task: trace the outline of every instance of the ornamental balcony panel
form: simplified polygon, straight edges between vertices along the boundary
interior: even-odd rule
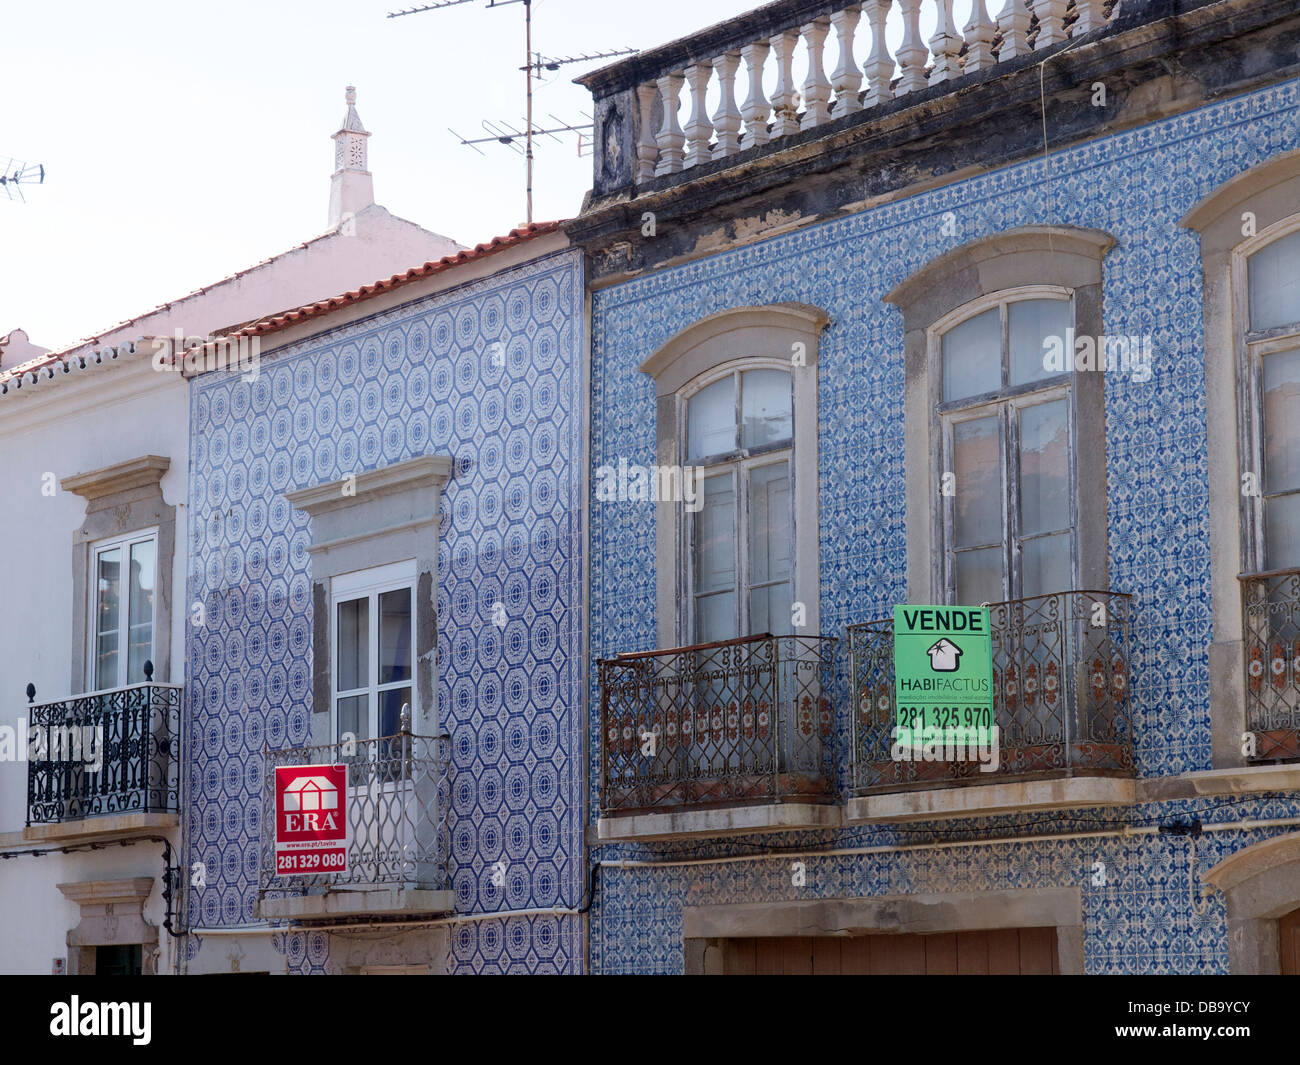
[[[1134,776],[1129,657],[1132,596],[1110,591],[1071,591],[990,605],[994,723],[998,730],[998,768],[983,772],[977,760],[930,761],[893,758],[896,715],[892,619],[848,627],[855,709],[853,723],[853,787],[856,794],[1066,776]]]
[[[1273,762],[1300,758],[1300,569],[1289,569],[1243,577],[1243,632],[1246,685],[1246,729],[1255,736],[1255,756],[1250,761]]]
[[[835,803],[834,718],[832,693],[835,638],[763,635],[720,642],[622,655],[598,662],[602,726],[601,815],[776,803]]]
[[[447,894],[446,860],[449,844],[446,820],[450,793],[449,736],[429,737],[410,734],[404,714],[402,731],[393,736],[265,752],[259,896],[263,915],[311,916],[311,907],[268,906],[266,899],[296,894],[315,898],[365,889],[389,889],[392,898]],[[349,827],[346,870],[341,871],[277,876],[275,788],[276,769],[282,766],[347,765],[346,811]],[[316,916],[333,913],[380,912],[376,907],[359,904],[354,911],[348,907],[322,907]],[[441,910],[451,905],[448,896],[434,908]],[[409,902],[391,908],[410,908]]]
[[[61,701],[28,706],[28,774],[27,827],[130,815],[173,815],[178,813],[180,733],[183,686],[153,683],[149,678],[145,683],[83,695]],[[34,703],[35,687],[28,684],[28,699]],[[146,663],[146,677],[152,678],[152,664]]]

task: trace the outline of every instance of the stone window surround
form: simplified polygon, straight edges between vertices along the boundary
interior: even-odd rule
[[[1221,861],[1203,875],[1202,880],[1224,894],[1226,908],[1229,970],[1231,974],[1280,974],[1279,919],[1300,907],[1300,833],[1293,832],[1248,846]]]
[[[1243,766],[1244,694],[1243,589],[1239,574],[1255,571],[1259,547],[1256,520],[1241,492],[1242,461],[1255,453],[1256,413],[1251,408],[1247,383],[1246,316],[1247,284],[1246,261],[1252,253],[1300,227],[1300,151],[1291,151],[1230,179],[1201,200],[1179,223],[1200,234],[1202,266],[1209,500],[1212,631],[1210,662],[1212,766],[1216,769]],[[1244,234],[1246,211],[1254,215],[1254,237]]]
[[[69,975],[95,974],[95,947],[142,944],[142,974],[156,975],[159,946],[158,928],[143,916],[143,907],[154,886],[154,878],[145,876],[120,880],[57,884],[58,889],[66,898],[79,904],[81,910],[80,923],[67,934],[68,959],[67,970]]]
[[[1034,888],[967,893],[903,895],[708,906],[683,907],[683,935],[687,976],[721,972],[721,950],[718,940],[734,938],[946,933],[1028,927],[1055,927],[1057,931],[1058,965],[1060,974],[1083,974],[1085,970],[1081,889],[1077,888]]]
[[[92,552],[96,542],[153,528],[157,528],[157,561],[153,660],[155,683],[170,682],[171,615],[176,508],[165,503],[159,482],[171,465],[168,457],[147,455],[111,466],[61,479],[60,488],[88,500],[83,525],[74,532],[72,554],[73,594],[71,692],[80,695],[89,690],[89,626]]]
[[[936,504],[942,477],[941,425],[937,412],[942,332],[970,313],[1018,291],[1051,290],[1072,295],[1075,335],[1098,338],[1104,335],[1102,305],[1102,263],[1115,238],[1101,231],[1070,226],[1025,226],[1003,232],[960,246],[927,264],[884,297],[903,313],[905,378],[904,416],[906,471],[907,599],[915,603],[944,601],[944,560],[936,546],[943,543],[942,508]],[[1079,373],[1071,377],[1071,449],[1074,457],[1075,500],[1097,501],[1079,514],[1076,543],[1078,588],[1108,588],[1105,446],[1104,373]],[[1088,462],[1079,462],[1081,440],[1088,440]]]
[[[309,548],[313,587],[313,708],[310,742],[314,745],[332,744],[332,578],[414,559],[415,563],[415,598],[414,605],[416,652],[412,730],[415,735],[437,736],[438,709],[436,697],[437,567],[441,494],[452,473],[453,459],[445,455],[426,455],[371,471],[285,493],[292,507],[311,515],[312,544]]]
[[[793,302],[726,310],[700,320],[674,336],[640,364],[640,370],[654,380],[656,391],[656,465],[682,466],[682,443],[686,401],[697,389],[730,371],[779,368],[791,372],[793,389],[794,443],[795,601],[807,605],[805,632],[820,633],[817,371],[818,338],[830,319],[821,309]],[[686,547],[679,503],[656,503],[657,647],[666,648],[684,645],[687,620],[684,613]],[[803,366],[793,364],[796,343],[804,346]]]

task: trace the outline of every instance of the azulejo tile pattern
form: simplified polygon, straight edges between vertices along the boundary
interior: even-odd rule
[[[1155,374],[1145,383],[1114,375],[1105,382],[1110,586],[1135,595],[1133,697],[1138,773],[1148,777],[1210,768],[1208,647],[1211,642],[1206,415],[1200,261],[1197,235],[1179,227],[1179,218],[1221,183],[1300,144],[1300,82],[1290,82],[776,238],[598,290],[592,299],[591,464],[654,462],[655,390],[637,366],[668,339],[710,313],[789,300],[816,305],[831,316],[819,350],[821,620],[824,634],[843,636],[845,625],[882,616],[905,596],[906,544],[903,442],[902,316],[882,296],[915,271],[953,247],[1017,226],[1052,222],[1106,230],[1118,240],[1103,265],[1106,333],[1153,336]],[[1225,971],[1223,909],[1214,902],[1204,918],[1193,913],[1181,852],[1168,840],[1145,839],[1102,847],[1125,872],[1105,891],[1085,891],[1086,959],[1091,972]],[[681,970],[681,908],[686,900],[761,901],[796,897],[778,861],[677,869],[605,869],[593,923],[590,963],[596,972]],[[1084,884],[1097,847],[1048,842],[818,861],[815,890],[830,895]],[[653,504],[591,502],[591,659],[653,647],[656,638]],[[750,847],[873,846],[906,841],[901,829],[863,828],[825,836],[768,836]],[[601,848],[600,858],[698,857],[737,853],[740,844]],[[593,669],[588,676],[592,754],[587,765],[594,818],[599,776],[599,702]],[[1264,836],[1224,831],[1202,842],[1204,864]],[[1232,808],[1226,816],[1294,816],[1298,805],[1290,798]],[[1015,835],[1016,818],[976,823],[987,834]],[[952,826],[909,826],[940,839]],[[1092,816],[1110,822],[1133,814],[1097,810]],[[848,697],[841,663],[839,705]]]
[[[452,455],[455,469],[444,494],[438,561],[438,721],[451,738],[450,880],[459,913],[576,907],[582,894],[581,689],[583,555],[580,484],[583,279],[580,254],[562,252],[322,333],[264,359],[255,380],[221,372],[198,379],[192,389],[188,602],[204,604],[205,624],[192,630],[188,651],[188,863],[205,862],[208,887],[190,893],[188,920],[191,928],[255,923],[264,749],[305,745],[312,711],[312,618],[308,517],[289,506],[284,492],[428,454]],[[518,917],[453,925],[452,960],[456,971],[572,972],[581,966],[580,918]],[[286,931],[275,938],[292,971],[315,972],[328,968],[329,938],[322,933]],[[496,603],[504,605],[505,627],[493,623]]]

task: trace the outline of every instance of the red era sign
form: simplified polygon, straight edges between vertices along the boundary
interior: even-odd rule
[[[276,874],[282,876],[316,873],[346,872],[349,835],[347,811],[347,769],[345,765],[316,765],[312,766],[277,767],[275,771],[275,830]]]

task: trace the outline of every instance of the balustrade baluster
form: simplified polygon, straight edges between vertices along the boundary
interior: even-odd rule
[[[829,30],[829,22],[823,19],[817,19],[800,28],[806,45],[808,60],[808,71],[804,86],[804,97],[805,109],[800,128],[807,130],[823,124],[831,118],[828,103],[832,86],[824,71],[824,55],[825,39]]]
[[[684,158],[683,148],[685,141],[685,134],[679,123],[678,116],[681,89],[685,80],[684,75],[678,72],[658,78],[657,83],[663,104],[663,119],[657,138],[659,155],[655,176],[678,173],[682,170]]]
[[[638,183],[646,181],[654,176],[658,149],[654,132],[652,128],[653,112],[653,104],[659,90],[653,82],[638,86],[637,92],[640,114],[640,125],[637,144],[637,172],[636,179]]]
[[[896,55],[901,75],[896,94],[900,96],[926,87],[925,63],[929,53],[920,36],[919,23],[919,12],[921,0],[898,0],[904,19],[904,37]]]
[[[772,101],[774,109],[774,120],[770,136],[774,139],[783,137],[798,131],[797,105],[792,72],[793,53],[798,39],[797,31],[786,31],[769,39],[776,58],[778,75],[775,94]]]
[[[1015,57],[1026,54],[1030,51],[1027,40],[1030,17],[1025,0],[1008,0],[998,19],[998,24],[1003,36],[998,55],[998,62],[1004,62]]]
[[[749,44],[742,48],[740,53],[745,62],[748,81],[748,94],[741,108],[741,115],[744,121],[745,129],[740,144],[742,150],[766,144],[768,140],[767,118],[770,108],[762,85],[765,61],[771,46],[764,41]]]
[[[872,35],[871,51],[864,65],[864,70],[868,80],[868,89],[864,103],[868,107],[891,100],[894,95],[891,83],[894,71],[894,61],[889,52],[885,36],[885,23],[892,0],[866,0],[864,7],[868,17]]]
[[[963,71],[959,57],[963,40],[957,34],[953,17],[953,0],[935,0],[937,11],[936,30],[929,43],[931,52],[934,57],[934,64],[930,76],[930,84],[936,84],[960,76]]]
[[[1072,28],[1071,36],[1074,37],[1100,27],[1105,21],[1102,14],[1102,0],[1076,0],[1076,12],[1078,17]]]
[[[964,31],[967,53],[965,59],[965,72],[970,73],[985,69],[995,64],[992,48],[996,27],[988,12],[985,0],[973,0],[971,17]]]
[[[740,57],[739,52],[728,52],[713,61],[713,66],[717,74],[721,94],[719,106],[714,116],[714,126],[717,136],[712,158],[716,159],[735,154],[739,149],[739,133],[741,121],[741,114],[735,102],[735,79]]]
[[[690,91],[691,115],[685,128],[687,148],[684,165],[689,168],[711,159],[711,143],[713,128],[707,113],[707,90],[712,71],[711,63],[693,65],[685,70],[685,79]]]
[[[862,105],[858,95],[864,77],[856,64],[854,54],[854,37],[861,13],[861,4],[853,4],[830,15],[830,22],[836,32],[838,47],[838,62],[830,77],[836,98],[830,113],[836,118],[859,111]]]
[[[1065,36],[1063,23],[1068,0],[1033,0],[1033,9],[1039,23],[1039,30],[1035,45],[1037,50],[1065,41]]]

